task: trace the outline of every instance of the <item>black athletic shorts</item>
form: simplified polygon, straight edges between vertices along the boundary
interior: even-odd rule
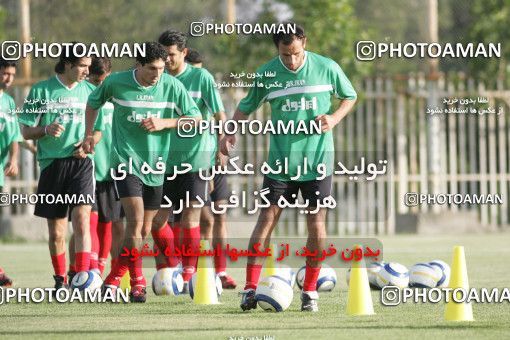
[[[172,214],[174,209],[179,209],[181,199],[185,205],[186,203],[186,193],[189,192],[189,201],[197,201],[197,196],[201,198],[205,203],[209,197],[209,182],[201,179],[198,172],[192,172],[178,175],[172,180],[166,180],[166,177],[170,174],[165,174],[165,181],[163,190],[163,194],[172,202],[172,209],[168,221],[171,222],[176,222],[180,221],[180,213],[176,215]],[[163,204],[169,203],[165,199],[161,199]]]
[[[39,199],[35,206],[34,215],[41,217],[51,219],[64,218],[68,216],[68,212],[70,207],[78,205],[92,205],[95,200],[94,194],[95,188],[95,177],[93,161],[89,158],[80,159],[72,157],[56,159],[41,172],[38,183],[37,194],[45,195],[45,199]]]
[[[227,175],[223,174],[216,174],[213,179],[213,189],[211,193],[210,194],[210,199],[208,202],[210,206],[210,201],[215,202],[223,200],[227,200],[231,197],[231,192],[228,187],[227,179]]]
[[[102,181],[100,182],[96,182],[96,200],[97,210],[99,218],[98,221],[102,223],[107,223],[112,221],[116,221],[120,220],[123,216],[123,212],[122,207],[118,193],[116,189],[114,181]]]
[[[98,221],[102,223],[108,223],[113,221],[117,221],[124,217],[125,215],[115,186],[114,181],[103,181],[99,182],[96,182],[95,199],[94,205],[92,207],[92,212],[98,213]],[[73,220],[72,219],[72,206],[69,211],[69,221]]]
[[[144,210],[159,210],[160,208],[162,196],[163,186],[149,186],[144,184],[141,179],[136,176],[131,174],[127,174],[123,180],[115,180],[115,184],[119,197],[119,198],[132,197],[142,197],[144,204]]]
[[[317,180],[300,182],[296,181],[281,181],[272,179],[267,176],[264,177],[263,185],[263,189],[269,188],[269,193],[265,196],[271,204],[277,205],[278,201],[281,196],[284,196],[287,201],[294,202],[299,192],[301,192],[302,198],[305,200],[309,199],[309,207],[316,207],[318,199],[322,203],[324,199],[331,195],[332,187],[332,174],[321,180]]]
[[[197,201],[197,196],[201,198],[205,202],[209,196],[209,182],[201,179],[198,172],[192,172],[178,175],[172,180],[166,180],[166,177],[171,175],[165,175],[165,182],[163,188],[163,194],[172,202],[172,206],[178,206],[181,199],[185,204],[186,195],[189,191],[189,201]],[[162,202],[163,204],[168,203],[163,198]]]

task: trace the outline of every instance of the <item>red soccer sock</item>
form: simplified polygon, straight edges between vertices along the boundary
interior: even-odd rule
[[[111,270],[108,276],[104,279],[104,284],[109,285],[113,285],[118,286],[120,285],[120,281],[125,274],[129,269],[130,262],[130,258],[126,256],[119,256],[111,261]]]
[[[226,263],[227,259],[226,254],[226,249],[223,249],[218,243],[217,247],[220,247],[220,251],[218,255],[214,257],[215,271],[217,274],[222,272],[226,272]]]
[[[169,267],[166,263],[156,263],[156,269],[158,270],[166,268],[170,268]]]
[[[107,259],[111,249],[112,239],[112,222],[105,223],[101,222],[98,222],[97,234],[98,234],[99,241],[98,264],[98,268],[102,274],[103,274]]]
[[[174,238],[174,247],[177,249],[183,249],[181,248],[182,242],[182,229],[179,222],[174,222],[171,226]],[[182,262],[182,257],[178,257],[177,260],[180,262]]]
[[[90,252],[76,252],[75,259],[76,272],[87,271],[89,270],[90,266]]]
[[[138,257],[135,261],[130,261],[129,266],[130,277],[130,281],[131,287],[137,286],[141,286],[146,287],[146,281],[142,271],[143,261],[142,257]]]
[[[65,282],[67,281],[66,272],[66,259],[65,252],[58,255],[51,255],[52,264],[53,266],[55,275],[59,276],[63,276],[65,278]]]
[[[76,266],[74,264],[70,264],[69,267],[69,271],[72,272],[76,272]]]
[[[192,249],[193,252],[197,252],[200,248],[200,226],[189,228],[183,228],[183,245],[185,249]],[[189,281],[196,270],[196,268],[198,257],[196,256],[184,256],[182,259],[183,271],[182,275],[185,282]],[[188,270],[185,269],[188,268]]]
[[[246,282],[244,290],[245,289],[256,289],[257,287],[261,272],[262,268],[262,264],[247,264],[246,269]]]
[[[167,256],[164,254],[170,254],[174,253],[174,236],[171,228],[167,222],[164,227],[158,230],[152,230],[151,232],[155,243],[159,249],[160,253],[164,255],[167,267],[176,267],[179,261],[175,256]],[[161,264],[156,267],[163,265]]]
[[[312,267],[307,264],[306,265],[305,277],[303,287],[303,291],[316,291],[317,281],[320,272],[321,266],[316,267]]]
[[[90,265],[89,269],[97,269],[98,267],[98,259],[99,245],[99,241],[97,229],[98,223],[98,213],[96,212],[91,212],[90,217],[90,227],[91,243],[90,260]]]

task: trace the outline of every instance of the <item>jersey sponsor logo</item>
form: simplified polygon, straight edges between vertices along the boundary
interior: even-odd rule
[[[148,111],[144,113],[137,113],[136,111],[132,111],[132,114],[129,116],[127,118],[128,121],[136,123],[139,123],[144,119],[153,117],[157,118],[161,118],[161,111],[157,111],[156,113],[152,113],[151,111]]]
[[[150,95],[137,95],[137,100],[142,101],[152,101],[154,100],[154,96]]]
[[[68,96],[70,97],[58,97],[56,101],[56,102],[61,103],[75,103],[80,102],[80,98],[78,97]],[[50,101],[47,102],[50,103]],[[51,102],[53,102],[52,100]]]
[[[316,110],[318,106],[317,105],[317,98],[315,97],[309,100],[307,100],[303,97],[298,101],[290,101],[290,99],[286,99],[285,104],[281,107],[282,111],[287,112],[291,111],[296,112],[294,111],[309,110]]]
[[[286,88],[294,87],[299,86],[305,86],[306,82],[305,80],[290,80],[292,81],[287,81],[285,87]]]

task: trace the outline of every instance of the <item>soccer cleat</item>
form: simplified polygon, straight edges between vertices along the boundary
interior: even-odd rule
[[[54,286],[55,290],[52,292],[55,298],[58,290],[63,288],[65,289],[69,289],[69,287],[67,283],[65,282],[65,278],[64,276],[54,275],[53,277],[55,281],[55,285]]]
[[[223,289],[235,289],[237,285],[234,279],[230,276],[226,274],[219,276],[222,286]]]
[[[118,288],[119,287],[114,285],[108,284],[103,284],[101,287],[101,295],[103,296],[105,295],[107,291],[111,291],[111,294],[114,295],[115,295],[116,291]]]
[[[13,281],[4,273],[1,273],[0,276],[0,287],[11,287],[13,285]]]
[[[316,291],[310,292],[304,292],[304,290],[301,294],[301,299],[302,303],[301,307],[301,311],[314,312],[318,312],[318,306],[317,301],[319,297],[317,292]]]
[[[257,301],[255,297],[255,290],[253,289],[247,289],[240,292],[239,291],[239,295],[241,295],[241,302],[240,306],[243,311],[244,311],[257,308]]]
[[[189,294],[189,280],[188,282],[184,282],[183,284],[183,288],[181,292],[181,294]]]
[[[75,275],[76,275],[76,271],[70,271],[72,270],[68,271],[67,275],[68,277],[68,281],[66,282],[72,283],[72,281]]]
[[[146,301],[146,288],[142,286],[136,285],[131,288],[130,297],[130,301],[133,303],[145,303]]]

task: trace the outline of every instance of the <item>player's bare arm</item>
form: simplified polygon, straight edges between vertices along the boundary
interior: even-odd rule
[[[52,136],[58,138],[64,131],[64,127],[60,124],[56,122],[45,126],[39,126],[33,127],[22,125],[22,134],[25,140],[36,140],[46,136]]]
[[[149,117],[141,121],[140,126],[147,131],[150,132],[160,131],[166,129],[170,129],[177,128],[179,124],[179,118],[165,118]],[[201,117],[186,117],[186,121],[190,121],[190,119],[193,119],[196,125],[201,119]]]
[[[100,141],[98,140],[96,141],[94,137],[93,127],[98,115],[98,111],[87,105],[85,113],[86,128],[85,129],[85,138],[82,145],[83,151],[88,154],[90,153],[94,153],[94,149],[95,145]]]
[[[316,121],[320,121],[321,123],[322,132],[326,132],[332,130],[351,110],[355,106],[356,99],[345,99],[341,101],[341,102],[337,110],[333,114],[329,115],[320,115],[315,118]]]
[[[4,173],[7,176],[15,176],[17,175],[19,170],[18,165],[18,153],[19,147],[17,142],[13,142],[10,146],[9,151],[9,158],[5,168]]]
[[[236,136],[234,135],[226,135],[220,142],[220,150],[223,155],[228,156],[233,147],[235,147],[236,141]],[[238,109],[237,108],[232,119],[233,120],[237,122],[239,121],[248,120],[248,115],[247,115]]]

